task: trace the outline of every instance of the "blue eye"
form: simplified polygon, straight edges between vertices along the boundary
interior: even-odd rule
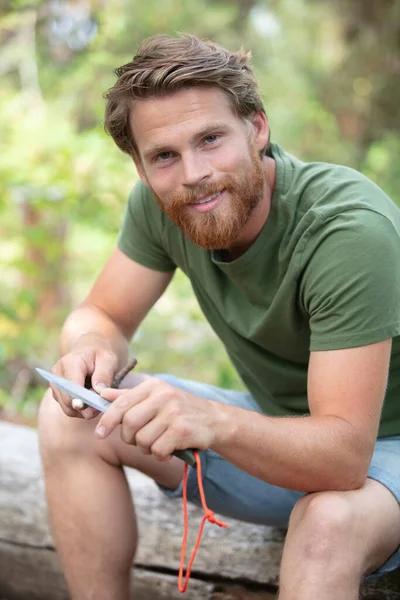
[[[167,152],[162,152],[155,157],[155,160],[159,160],[159,161],[163,162],[171,158],[172,154],[173,153],[169,152],[165,151]]]
[[[204,140],[206,144],[211,144],[218,140],[218,135],[214,134],[210,135],[208,135]]]

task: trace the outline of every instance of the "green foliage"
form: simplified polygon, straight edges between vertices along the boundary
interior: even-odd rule
[[[3,279],[0,307],[0,392],[0,406],[18,403],[22,411],[31,410],[22,396],[10,397],[22,368],[39,364],[50,367],[57,358],[57,339],[63,319],[85,296],[114,245],[126,199],[136,177],[131,159],[121,154],[103,131],[104,92],[114,83],[114,69],[130,60],[142,38],[157,33],[191,32],[237,50],[243,45],[252,50],[254,67],[260,83],[274,139],[290,151],[307,160],[337,162],[360,168],[399,203],[399,164],[394,158],[400,155],[398,108],[400,101],[398,23],[400,0],[366,4],[362,0],[340,1],[334,5],[326,0],[241,0],[178,0],[131,0],[62,2],[10,0],[0,3],[0,62],[3,78],[0,93],[0,243]],[[142,370],[153,372],[170,371],[184,377],[201,379],[226,387],[242,386],[222,347],[201,314],[183,273],[177,273],[172,284],[138,331],[132,347]],[[34,406],[42,391],[37,387],[28,394]]]

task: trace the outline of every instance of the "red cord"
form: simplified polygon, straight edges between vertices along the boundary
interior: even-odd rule
[[[178,588],[181,593],[186,591],[189,581],[191,570],[199,547],[204,526],[207,520],[221,527],[229,527],[228,525],[216,519],[213,511],[207,508],[202,481],[201,462],[198,452],[194,452],[197,466],[197,474],[198,484],[202,505],[205,513],[200,524],[199,531],[193,552],[188,565],[184,583],[182,583],[188,531],[187,500],[187,490],[188,464],[186,463],[184,468],[183,491],[183,503],[184,529],[182,545],[178,584]]]

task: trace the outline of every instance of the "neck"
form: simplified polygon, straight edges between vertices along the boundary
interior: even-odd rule
[[[219,252],[225,261],[232,261],[244,254],[257,238],[269,216],[275,183],[275,178],[276,166],[275,161],[272,157],[265,156],[263,160],[265,180],[264,184],[263,195],[260,201],[254,210],[249,220],[246,224],[240,236],[235,241],[229,249]]]

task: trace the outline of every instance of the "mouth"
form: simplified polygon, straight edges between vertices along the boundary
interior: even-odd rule
[[[215,208],[215,207],[219,202],[225,190],[222,190],[216,193],[199,199],[191,204],[191,208],[192,207],[199,212],[207,212]]]

